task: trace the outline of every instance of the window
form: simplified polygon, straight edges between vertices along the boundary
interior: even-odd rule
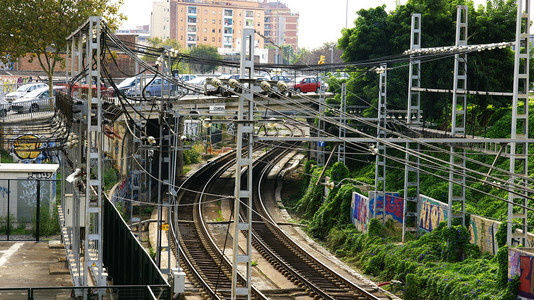
[[[212,24],[215,24],[215,19],[212,19]]]
[[[212,42],[215,42],[215,37],[212,37]]]
[[[204,23],[208,24],[207,23],[207,19],[204,19]]]
[[[181,35],[180,40],[183,40],[183,35]]]
[[[204,37],[204,41],[206,42],[207,41],[207,37]]]
[[[212,33],[215,33],[215,29],[212,29]]]
[[[212,14],[215,14],[215,10],[214,11],[213,9]]]
[[[207,32],[207,28],[204,28],[204,32]]]
[[[246,17],[249,18],[253,18],[254,16],[253,11],[246,11],[245,14]]]

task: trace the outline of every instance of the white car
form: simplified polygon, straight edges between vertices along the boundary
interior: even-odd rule
[[[12,102],[11,106],[11,110],[20,113],[31,113],[36,112],[40,110],[46,109],[50,109],[50,104],[49,87],[47,86],[35,90],[16,100]],[[54,94],[55,97],[56,92],[60,90],[64,90],[66,87],[58,86],[53,88]]]
[[[12,102],[17,99],[24,96],[25,95],[30,92],[35,90],[46,86],[47,87],[48,85],[44,83],[29,83],[31,84],[26,84],[21,86],[15,91],[7,94],[3,99],[9,102]]]

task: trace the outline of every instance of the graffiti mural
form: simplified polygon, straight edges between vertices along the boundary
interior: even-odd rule
[[[403,221],[403,212],[404,202],[403,198],[399,197],[398,193],[389,192],[385,194],[386,201],[385,202],[385,208],[386,220],[390,218],[400,223],[404,222]],[[383,195],[377,195],[373,192],[369,192],[369,208],[371,215],[377,218],[382,215],[384,204],[384,199]],[[374,202],[376,198],[376,215],[374,212]]]
[[[369,199],[363,195],[353,192],[352,196],[351,209],[351,216],[352,222],[358,230],[364,233],[367,232],[370,215],[369,214]]]
[[[448,217],[448,204],[439,201],[429,197],[422,195],[421,194],[418,203],[418,210],[419,214],[418,221],[419,232],[430,232],[436,228],[440,222],[446,221]]]
[[[509,279],[516,275],[520,275],[520,284],[517,299],[523,300],[524,299],[534,299],[534,258],[532,253],[528,253],[520,250],[516,248],[511,248],[509,255]]]

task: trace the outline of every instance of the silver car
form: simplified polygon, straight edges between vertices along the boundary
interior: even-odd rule
[[[18,113],[30,113],[37,112],[41,110],[50,110],[50,104],[49,87],[47,86],[35,90],[16,100],[12,102],[11,107],[12,110]],[[55,95],[57,91],[64,89],[64,87],[54,87],[53,90]]]
[[[25,84],[19,87],[16,91],[8,93],[3,99],[11,103],[12,102],[17,99],[22,97],[28,93],[40,88],[45,87],[49,86],[48,85],[44,83],[32,83],[28,84]]]

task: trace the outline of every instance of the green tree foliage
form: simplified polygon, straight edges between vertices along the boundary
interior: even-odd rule
[[[222,56],[218,53],[217,48],[211,46],[205,45],[199,45],[191,49],[189,53],[192,57],[211,60],[221,60]],[[199,73],[203,74],[211,72],[217,70],[217,65],[208,63],[191,63],[191,68],[194,73]]]
[[[363,61],[400,54],[409,48],[411,21],[411,13],[422,13],[422,47],[450,46],[455,44],[455,36],[456,6],[460,4],[468,4],[469,25],[468,44],[482,44],[514,40],[516,3],[511,0],[489,0],[486,7],[481,6],[475,9],[473,1],[451,0],[438,1],[432,0],[410,0],[393,11],[387,13],[384,6],[359,11],[353,28],[344,29],[337,46],[344,51],[342,58],[347,62]],[[468,90],[510,91],[512,87],[513,61],[513,52],[509,49],[494,49],[496,50],[473,53],[468,55]],[[356,70],[348,84],[348,89],[356,95],[348,95],[349,105],[366,105],[366,100],[376,107],[378,95],[378,75],[371,73],[360,74],[365,70]],[[431,88],[451,89],[453,84],[453,59],[449,57],[421,64],[422,79],[421,86]],[[445,127],[449,126],[449,119],[442,117],[450,115],[450,95],[422,93],[422,105],[425,120],[436,122]],[[388,107],[406,107],[408,73],[406,68],[394,68],[388,72]],[[502,106],[508,103],[509,99],[503,97],[469,96],[468,102],[479,108],[471,111],[476,112],[471,119],[483,124],[488,118],[490,112],[485,110],[488,105]],[[367,115],[371,116],[376,114],[376,109],[369,109]]]
[[[165,49],[163,48],[168,47],[178,50],[180,50],[181,46],[178,42],[177,40],[172,39],[168,39],[164,40],[158,37],[153,37],[155,38],[148,38],[147,41],[150,47]],[[144,57],[143,55],[143,60],[148,62],[153,63],[157,60],[157,57],[146,55]]]
[[[61,55],[65,52],[67,43],[66,38],[91,16],[104,16],[111,27],[117,26],[117,22],[125,18],[118,11],[123,2],[122,0],[112,2],[105,0],[3,0],[0,9],[0,57],[4,60],[24,57],[29,53],[32,59],[37,59],[40,65],[51,83],[55,68],[59,65],[64,63],[64,59]]]

